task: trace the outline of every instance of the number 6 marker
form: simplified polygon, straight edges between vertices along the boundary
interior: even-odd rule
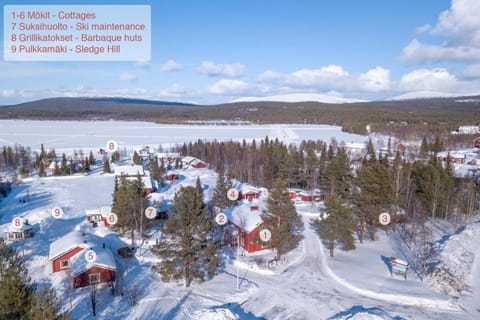
[[[111,212],[107,219],[109,225],[113,225],[117,223],[118,222],[118,218],[117,214],[116,214],[112,212],[112,214]]]

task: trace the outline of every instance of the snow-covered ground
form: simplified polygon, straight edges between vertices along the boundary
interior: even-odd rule
[[[222,141],[229,140],[240,141],[244,139],[247,141],[263,139],[267,136],[272,139],[276,138],[287,143],[299,143],[303,140],[322,140],[329,143],[333,136],[338,142],[366,142],[368,137],[342,132],[341,127],[325,125],[164,125],[146,122],[108,121],[60,121],[0,120],[0,145],[13,145],[17,143],[39,150],[42,143],[48,148],[55,148],[57,153],[66,150],[97,150],[105,147],[108,140],[115,140],[122,151],[125,147],[129,150],[149,145],[156,147],[160,145],[168,147],[200,139],[211,140],[216,139]]]
[[[258,260],[273,258],[274,253],[268,250],[261,256],[241,256],[240,261],[235,263],[235,248],[225,248],[220,252],[225,265],[212,280],[185,288],[180,283],[163,283],[152,269],[158,259],[149,251],[155,234],[137,250],[135,257],[127,261],[116,256],[120,276],[124,285],[123,295],[113,296],[108,286],[101,286],[98,293],[98,319],[283,319],[475,319],[480,317],[480,253],[478,247],[480,224],[475,224],[445,242],[444,254],[449,257],[441,261],[457,261],[463,255],[468,263],[454,264],[455,268],[462,268],[469,289],[456,298],[435,291],[420,281],[415,272],[409,272],[407,280],[391,276],[385,258],[391,256],[407,259],[399,248],[396,237],[379,232],[379,241],[360,243],[357,250],[349,252],[336,251],[335,258],[330,258],[317,235],[310,227],[309,220],[317,217],[321,203],[299,203],[295,206],[304,219],[304,238],[297,249],[286,255],[286,264],[270,270]],[[50,243],[77,229],[105,238],[115,254],[117,248],[129,244],[128,237],[119,237],[103,226],[93,229],[85,221],[85,210],[111,205],[114,182],[113,175],[102,175],[95,169],[92,174],[84,176],[37,178],[26,180],[0,203],[0,232],[4,231],[15,217],[22,217],[34,225],[35,237],[21,242],[12,243],[26,258],[32,280],[54,287],[66,304],[65,308],[72,311],[72,319],[92,319],[89,288],[71,290],[71,282],[65,273],[52,274],[48,256]],[[107,140],[114,139],[123,147],[168,145],[203,139],[259,139],[270,135],[289,142],[297,143],[304,139],[321,139],[328,142],[333,135],[339,141],[363,142],[366,137],[342,133],[339,127],[290,125],[276,126],[170,126],[136,122],[80,122],[0,121],[0,144],[20,143],[36,149],[41,143],[58,151],[78,149],[88,150],[102,148]],[[202,182],[206,199],[211,198],[217,175],[206,169],[183,169],[178,171],[181,179],[167,184],[156,197],[159,201],[170,200],[181,185],[193,185],[199,175]],[[53,219],[51,209],[58,206],[64,210],[62,219]],[[465,251],[446,249],[458,246],[453,241],[468,247]],[[237,265],[241,282],[237,291]],[[136,299],[138,304],[130,305],[131,299]]]
[[[151,268],[156,262],[147,245],[142,246],[135,258],[126,265],[124,261],[116,261],[124,272],[125,296],[113,296],[107,286],[99,289],[98,319],[331,319],[471,319],[470,315],[448,297],[428,289],[411,272],[407,281],[391,277],[383,257],[400,254],[393,249],[390,237],[382,234],[377,242],[364,242],[357,250],[350,252],[337,251],[335,258],[329,258],[318,237],[309,225],[309,220],[315,217],[316,206],[297,204],[305,222],[304,239],[298,249],[288,255],[288,264],[273,270],[255,264],[255,256],[242,256],[240,263],[240,288],[236,290],[236,279],[235,248],[226,248],[221,252],[226,265],[213,280],[200,284],[194,283],[191,288],[184,288],[178,283],[163,283]],[[2,204],[0,215],[0,229],[7,228],[14,216],[22,216],[35,226],[37,232],[34,238],[13,245],[26,255],[32,279],[55,287],[60,296],[68,302],[65,308],[70,309],[70,300],[74,319],[91,319],[91,310],[88,289],[71,290],[68,278],[62,273],[51,274],[48,258],[48,249],[50,242],[78,228],[86,229],[84,211],[110,204],[113,187],[113,176],[96,174],[88,176],[64,177],[35,179],[26,182],[16,189]],[[197,176],[201,177],[207,196],[212,191],[217,177],[211,171],[204,169],[186,169],[179,172],[185,178],[175,182],[164,190],[166,199],[182,184],[194,184]],[[98,227],[90,232],[108,239],[116,248],[129,242],[126,238],[119,239],[107,229]],[[65,213],[63,219],[54,219],[51,215],[51,208],[61,206]],[[139,304],[130,307],[129,299],[134,291]],[[263,257],[273,257],[274,253],[268,250]]]

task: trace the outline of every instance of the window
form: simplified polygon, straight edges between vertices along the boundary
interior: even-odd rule
[[[91,284],[100,283],[101,277],[100,273],[95,273],[93,274],[89,274],[89,283]]]
[[[65,269],[70,267],[70,263],[69,259],[64,259],[66,260],[60,260],[60,267],[61,269]]]

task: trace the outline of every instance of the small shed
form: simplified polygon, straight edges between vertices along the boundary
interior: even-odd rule
[[[172,171],[167,174],[166,179],[168,181],[172,181],[179,180],[179,174],[176,172]]]
[[[78,288],[96,284],[112,282],[115,281],[116,271],[116,264],[113,255],[108,247],[104,248],[101,246],[95,246],[84,250],[93,250],[96,255],[96,259],[92,262],[87,262],[87,261],[83,254],[78,254],[73,257],[72,260],[71,274],[73,279],[73,287]]]
[[[88,222],[92,223],[92,224],[95,228],[100,222],[104,224],[107,227],[111,226],[110,225],[108,221],[108,218],[111,212],[111,207],[106,206],[95,209],[85,210],[86,217]]]
[[[10,225],[9,226],[5,232],[6,232],[7,241],[8,240],[13,241],[24,240],[28,238],[34,237],[33,226],[28,223],[28,221],[25,221],[23,225],[20,227],[16,228]]]

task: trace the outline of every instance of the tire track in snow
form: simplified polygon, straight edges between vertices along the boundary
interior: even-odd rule
[[[362,296],[374,299],[391,303],[397,305],[405,305],[449,311],[460,311],[461,309],[453,300],[444,300],[421,298],[416,296],[400,295],[396,295],[384,293],[378,293],[370,290],[357,287],[346,280],[336,275],[327,263],[326,257],[323,246],[320,240],[309,226],[309,222],[304,217],[304,222],[306,226],[304,234],[305,238],[305,244],[304,245],[306,254],[309,259],[305,259],[306,262],[312,259],[309,257],[316,256],[314,261],[320,261],[317,269],[331,279],[345,288]],[[316,247],[320,249],[315,249]]]

